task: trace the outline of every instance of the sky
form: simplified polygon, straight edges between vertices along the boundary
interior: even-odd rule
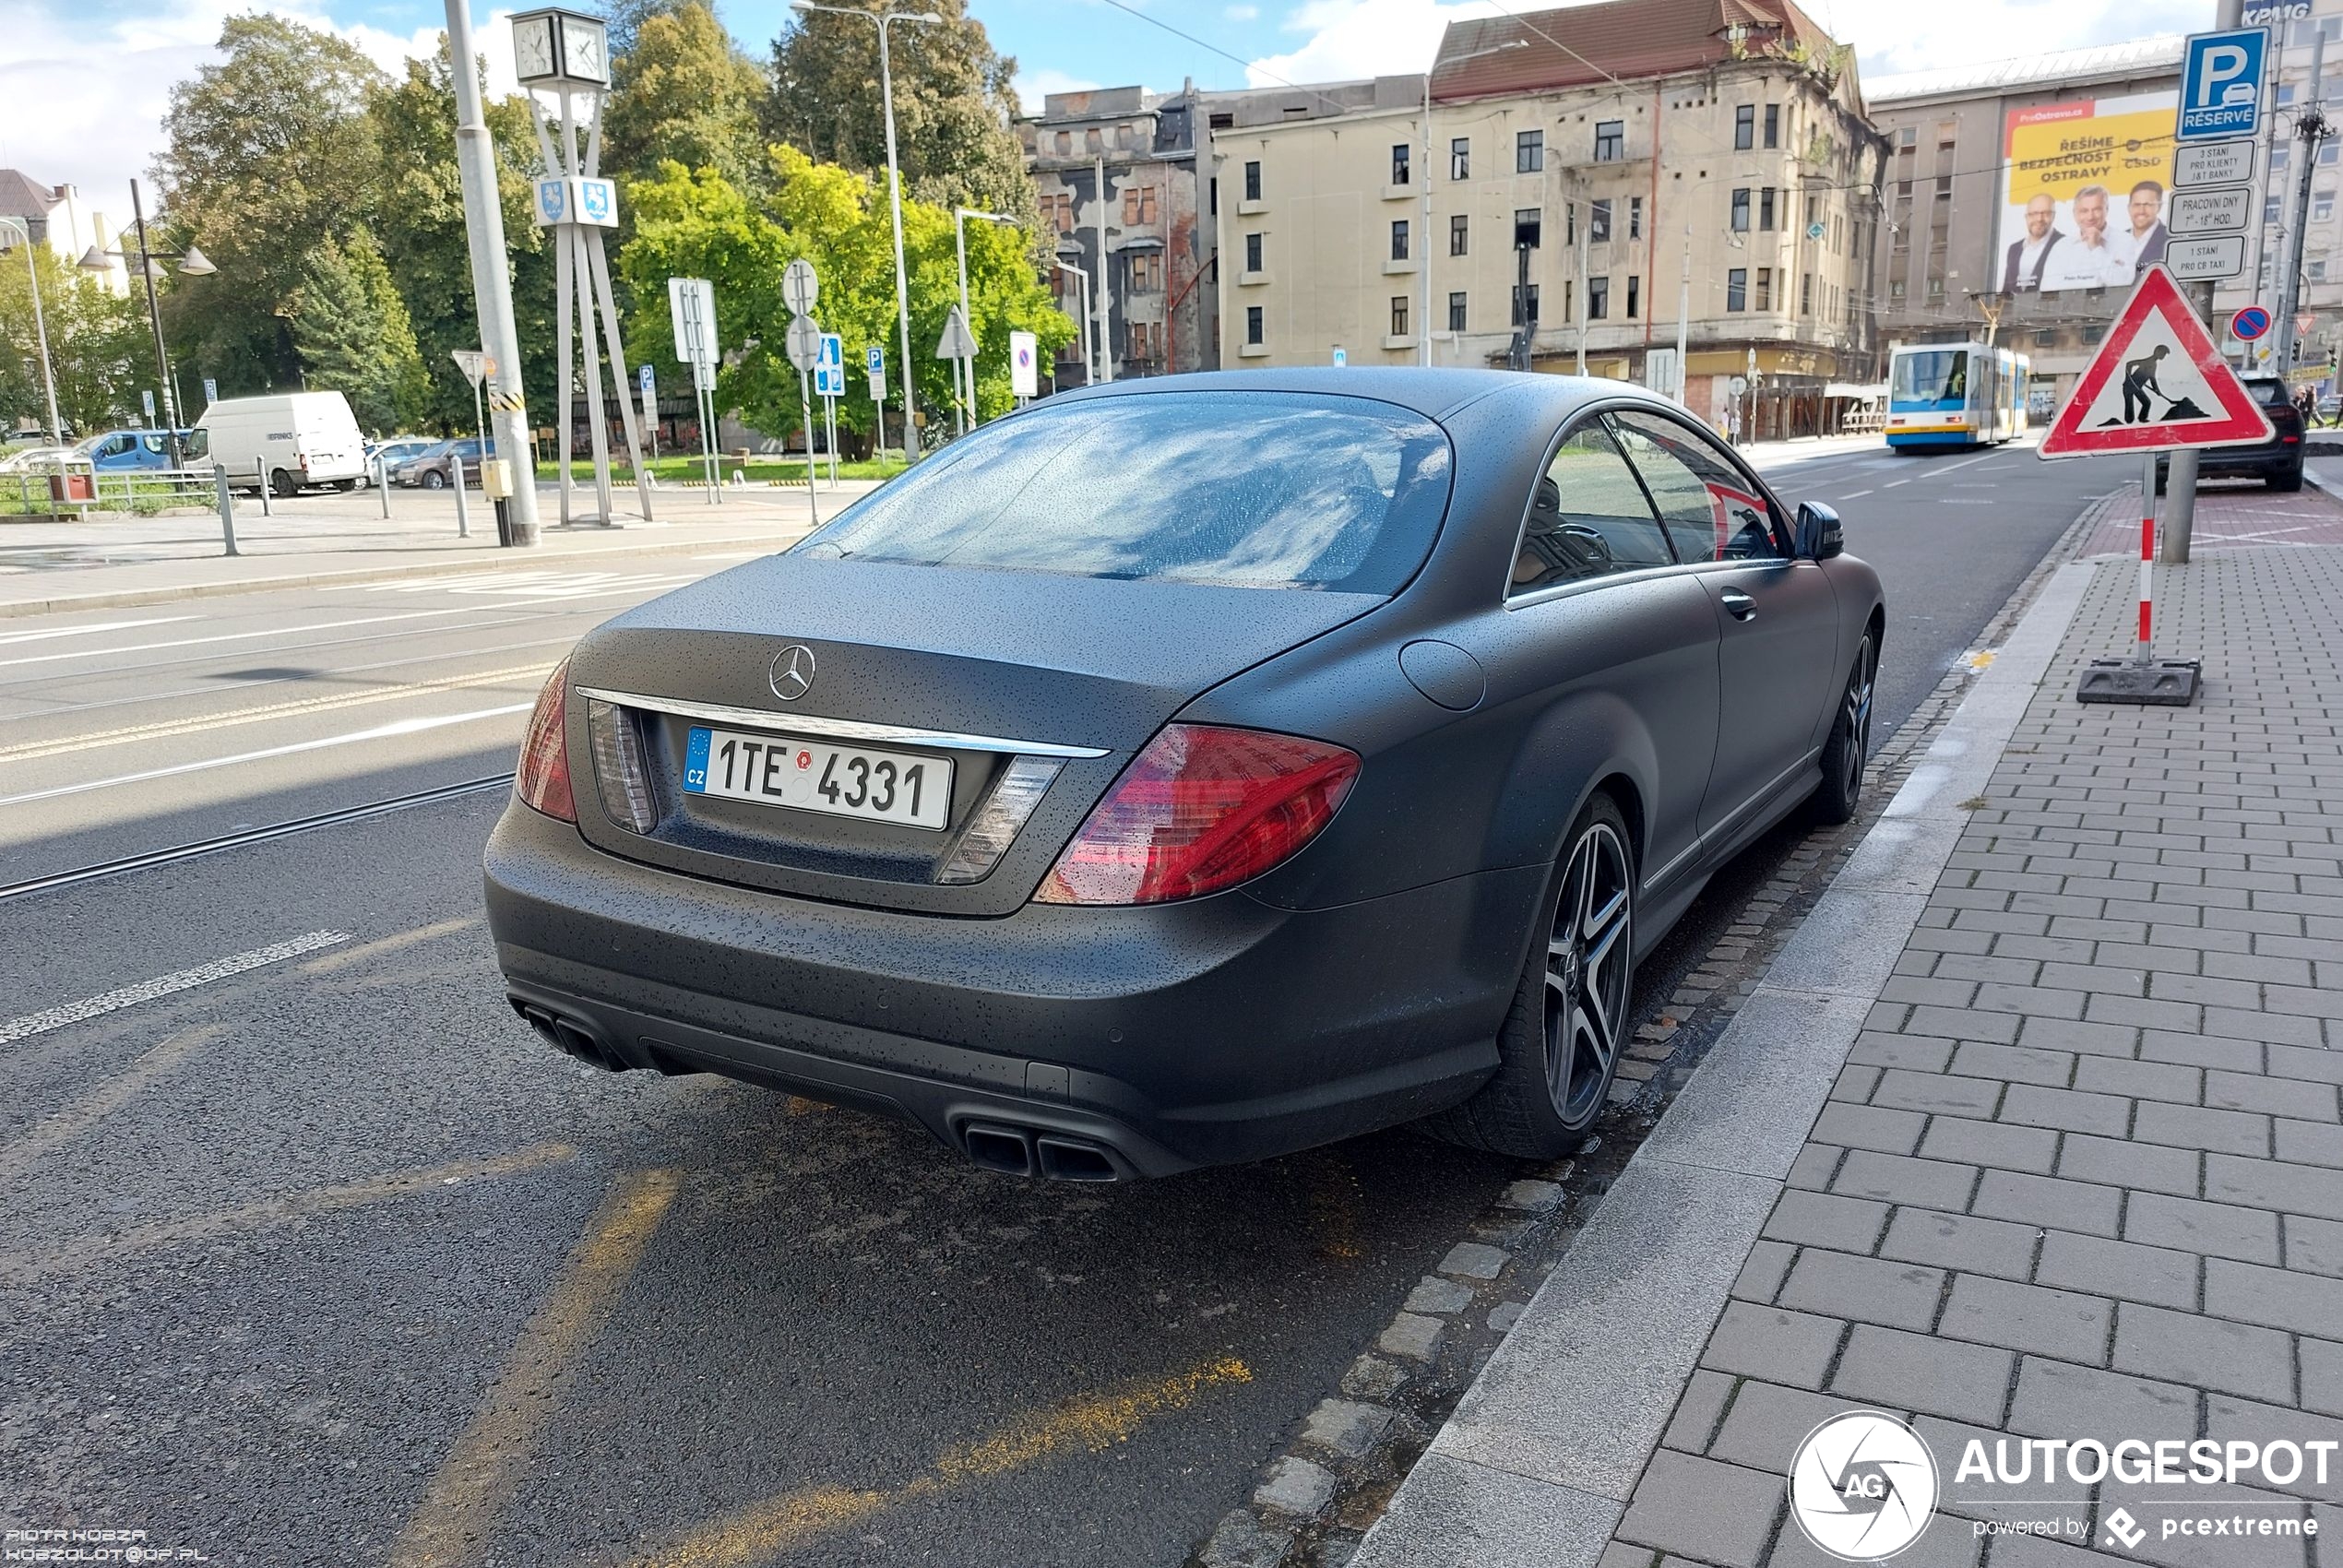
[[[225,17],[261,8],[342,32],[389,69],[404,55],[434,51],[446,14],[440,0],[0,0],[0,167],[17,167],[42,184],[72,183],[116,225],[128,214],[127,180],[143,176],[154,155],[171,86],[209,62]],[[1153,89],[1177,89],[1185,77],[1210,89],[1421,71],[1450,19],[1545,8],[1536,0],[1123,0],[1127,11],[1103,0],[969,0],[999,50],[1017,59],[1018,91],[1036,107],[1044,91],[1136,83]],[[1856,46],[1862,77],[1992,60],[2019,52],[2033,53],[2211,27],[2214,0],[1803,0],[1809,12],[1837,37]],[[785,0],[718,0],[718,13],[745,47],[762,55],[788,13]],[[477,42],[490,61],[492,89],[511,89],[507,8],[472,0]],[[1173,37],[1148,17],[1196,37],[1202,45]]]

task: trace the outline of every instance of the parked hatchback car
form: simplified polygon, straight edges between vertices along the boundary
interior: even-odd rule
[[[1622,383],[1473,371],[1380,369],[1173,376],[1064,394],[970,434],[793,547],[650,601],[588,634],[541,692],[485,863],[488,912],[512,1005],[562,1049],[608,1068],[721,1073],[816,1099],[909,1116],[982,1167],[1100,1181],[1261,1158],[1408,1121],[1486,1150],[1550,1158],[1588,1134],[1632,1028],[1633,967],[1733,853],[1800,806],[1844,821],[1860,792],[1884,613],[1880,585],[1824,507],[1786,508],[1736,455],[1676,407]]]
[[[2257,478],[2270,489],[2282,492],[2299,492],[2303,482],[2304,422],[2291,387],[2277,377],[2242,377],[2242,384],[2262,408],[2274,430],[2270,441],[2250,445],[2206,448],[2198,454],[2199,479]],[[2169,455],[2158,455],[2155,484],[2159,494],[2164,493],[2169,473]]]
[[[74,449],[77,456],[89,460],[97,471],[166,470],[173,466],[169,432],[153,429],[125,429],[101,433],[85,439]],[[184,429],[178,432],[182,457],[191,465],[208,456],[208,439],[200,429]]]
[[[466,486],[472,487],[480,485],[483,444],[478,437],[438,442],[390,469],[391,482],[400,486],[443,489],[448,487],[451,453],[461,462]],[[488,455],[494,456],[494,442],[487,443]]]

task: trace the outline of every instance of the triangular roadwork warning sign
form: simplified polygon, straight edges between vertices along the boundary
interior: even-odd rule
[[[2275,437],[2270,422],[2218,352],[2209,334],[2161,264],[2148,267],[2041,443],[2038,454],[2044,458],[2262,443]]]

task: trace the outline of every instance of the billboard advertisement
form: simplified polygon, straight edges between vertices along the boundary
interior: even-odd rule
[[[2164,257],[2177,92],[2169,90],[2016,107],[2005,113],[1995,263],[2002,292],[2052,291],[2099,287],[2129,288],[2142,267]]]

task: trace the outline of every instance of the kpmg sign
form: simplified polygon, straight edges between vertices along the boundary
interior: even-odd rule
[[[2264,108],[2267,30],[2257,26],[2190,36],[2186,42],[2176,136],[2180,140],[2254,136],[2260,131]]]
[[[2288,22],[2310,18],[2313,13],[2312,0],[2278,0],[2278,3],[2250,4],[2244,6],[2241,18],[2242,24],[2251,27],[2274,27]]]

